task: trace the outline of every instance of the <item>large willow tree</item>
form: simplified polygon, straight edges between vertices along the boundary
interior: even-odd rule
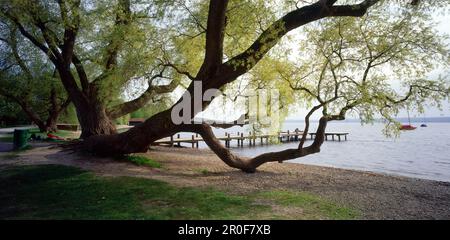
[[[51,31],[52,21],[47,22],[37,14],[29,14],[29,9],[12,10],[7,3],[2,8],[2,14],[21,29],[24,36],[48,55],[57,68],[65,87],[76,106],[81,125],[85,125],[84,129],[90,129],[90,125],[96,124],[92,131],[86,131],[85,137],[92,135],[81,142],[85,150],[104,155],[146,152],[150,144],[159,139],[170,136],[178,132],[192,132],[200,134],[208,145],[227,165],[248,172],[254,172],[258,166],[270,161],[281,161],[305,156],[319,151],[324,139],[324,133],[328,121],[342,118],[355,104],[339,102],[333,110],[341,109],[335,115],[328,103],[328,94],[322,98],[323,91],[318,91],[319,101],[324,114],[316,131],[318,135],[311,145],[304,147],[302,143],[298,148],[260,155],[250,159],[238,157],[225,148],[214,135],[210,125],[206,124],[174,124],[171,118],[172,110],[181,100],[168,109],[158,113],[148,119],[142,124],[120,134],[114,134],[110,127],[99,126],[99,119],[109,118],[107,110],[105,104],[99,104],[99,92],[103,89],[101,82],[111,76],[122,78],[124,74],[118,71],[111,75],[111,70],[117,68],[119,61],[127,57],[118,57],[118,50],[128,47],[126,53],[139,51],[138,46],[158,46],[152,51],[142,51],[142,57],[158,63],[153,65],[162,68],[169,67],[174,75],[179,75],[190,82],[185,91],[193,96],[195,82],[202,82],[202,94],[209,90],[222,89],[242,79],[247,73],[257,70],[260,62],[268,59],[284,41],[283,37],[293,30],[312,23],[323,24],[327,21],[337,21],[344,18],[360,18],[376,7],[389,19],[396,21],[389,16],[395,11],[401,11],[405,14],[417,14],[418,25],[427,20],[427,14],[432,7],[446,7],[446,1],[400,1],[393,3],[389,1],[378,0],[340,1],[335,0],[301,1],[285,1],[280,5],[280,1],[267,2],[263,1],[225,0],[197,1],[189,4],[184,1],[173,1],[173,5],[166,9],[171,18],[148,25],[155,27],[158,38],[149,38],[145,35],[140,39],[123,40],[135,34],[128,34],[131,13],[139,8],[139,4],[134,7],[128,7],[130,2],[123,0],[117,2],[115,21],[103,27],[115,29],[120,33],[103,44],[105,50],[95,62],[101,62],[105,66],[98,76],[90,81],[81,65],[84,59],[78,56],[78,36],[84,29],[80,23],[94,3],[84,5],[77,1],[64,1],[60,0],[52,11],[43,11],[60,19],[58,31]],[[208,107],[211,101],[204,101],[201,109],[196,108],[192,98],[191,117]],[[371,32],[372,25],[365,30],[369,37],[373,34],[391,31],[391,29],[379,29],[375,32]],[[302,55],[311,56],[317,53],[315,48],[303,48]],[[313,100],[313,97],[303,93],[296,101]],[[425,98],[417,98],[419,91],[410,91],[412,96],[422,102]],[[379,104],[365,100],[371,95],[363,94],[364,104]],[[311,65],[324,61],[322,57],[318,59],[310,59]],[[306,45],[315,46],[316,42],[306,38]],[[97,49],[88,45],[83,49],[87,52]],[[145,40],[159,38],[163,40],[149,43]],[[93,11],[89,16],[95,16],[99,11]],[[98,25],[94,28],[87,31],[98,31]],[[73,77],[74,68],[79,79]],[[356,89],[363,91],[370,88],[364,87]],[[337,64],[334,59],[328,66]],[[144,6],[154,6],[157,1],[150,4]],[[33,33],[41,34],[37,39]],[[57,42],[54,35],[60,35]],[[27,17],[17,17],[24,13]],[[414,35],[410,40],[415,43]],[[134,67],[132,63],[125,67]],[[388,97],[393,94],[384,94]],[[16,1],[21,3],[29,1]]]
[[[372,8],[376,8],[383,13],[385,17],[392,15],[392,11],[404,9],[404,14],[417,14],[416,22],[410,20],[409,24],[421,24],[427,20],[426,13],[427,9],[421,9],[413,3],[388,4],[384,1],[362,1],[358,3],[348,5],[336,4],[337,1],[320,1],[301,7],[296,8],[269,24],[246,49],[231,56],[225,56],[227,37],[227,11],[228,1],[210,1],[206,23],[206,28],[203,62],[192,79],[203,83],[203,92],[212,89],[220,89],[252,70],[287,33],[301,26],[314,22],[323,25],[322,19],[331,21],[346,17],[362,17]],[[112,152],[122,154],[147,151],[149,144],[160,138],[169,136],[180,131],[192,132],[200,134],[208,145],[227,165],[248,172],[253,172],[261,164],[271,161],[281,161],[300,157],[319,152],[324,139],[324,133],[328,121],[343,119],[346,112],[361,102],[353,103],[350,98],[350,102],[337,106],[341,108],[335,115],[331,110],[325,111],[316,131],[317,136],[310,146],[302,145],[295,149],[290,149],[279,152],[263,154],[250,159],[238,157],[225,148],[215,136],[209,124],[183,124],[175,125],[171,119],[171,108],[150,118],[143,124],[124,133],[110,136],[97,136],[87,139],[83,145],[93,152],[108,154]],[[389,28],[384,29],[369,25],[365,30],[367,35],[393,31]],[[304,48],[303,54],[311,55],[316,53],[314,49]],[[371,95],[363,94],[364,104],[376,104],[366,100]],[[191,95],[194,91],[194,82],[186,89]],[[415,42],[416,35],[410,35],[409,42]],[[419,91],[412,90],[410,94],[416,98]],[[192,107],[192,117],[197,114],[194,107]],[[203,107],[206,108],[211,102],[203,102]],[[388,45],[392,36],[386,35]],[[431,54],[424,54],[423,58],[429,58]],[[314,41],[310,41],[305,44],[315,45]],[[375,32],[371,33],[370,28],[377,28]],[[385,101],[391,94],[385,93]],[[310,59],[311,64],[315,64],[315,59]],[[438,41],[431,43],[443,44]],[[396,19],[392,18],[392,25]],[[407,47],[403,51],[409,51]],[[351,64],[348,68],[352,68]]]
[[[56,71],[58,77],[76,109],[78,119],[82,129],[82,139],[94,135],[116,133],[112,120],[137,110],[148,103],[156,95],[170,92],[178,86],[177,81],[172,79],[170,73],[173,69],[156,56],[162,56],[160,43],[165,41],[157,30],[166,2],[160,1],[147,3],[139,1],[132,4],[130,0],[108,1],[94,1],[62,0],[54,1],[15,0],[0,2],[2,29],[3,33],[14,28],[21,33],[21,37],[17,39],[17,45],[26,46],[32,46],[42,52]],[[124,102],[119,99],[124,87],[137,80],[144,80],[148,81],[148,86],[137,98]]]

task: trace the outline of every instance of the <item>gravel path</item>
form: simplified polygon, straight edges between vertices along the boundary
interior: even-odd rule
[[[164,169],[153,169],[133,165],[128,163],[114,161],[104,158],[97,158],[62,152],[54,148],[44,147],[28,151],[13,159],[2,159],[0,154],[0,165],[31,164],[60,164],[80,167],[104,176],[130,176],[150,178],[162,180],[178,186],[215,187],[227,192],[236,193],[249,193],[261,190],[284,189],[311,192],[339,203],[359,209],[362,213],[362,218],[369,219],[450,219],[450,183],[393,176],[357,171],[290,163],[269,163],[260,167],[258,172],[254,174],[247,174],[227,166],[208,150],[156,147],[145,155],[162,163]]]

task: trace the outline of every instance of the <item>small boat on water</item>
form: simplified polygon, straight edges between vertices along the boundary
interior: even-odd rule
[[[400,128],[400,130],[415,130],[416,128],[417,127],[410,125],[412,124],[404,124],[406,125],[401,125]]]
[[[425,114],[424,112],[423,123],[419,126],[422,127],[428,127],[426,123],[427,122],[426,119]]]
[[[409,110],[407,110],[408,118],[408,120],[409,124],[407,124],[401,125],[399,129],[402,130],[414,130],[418,127],[416,127],[412,125],[411,124],[409,112]]]

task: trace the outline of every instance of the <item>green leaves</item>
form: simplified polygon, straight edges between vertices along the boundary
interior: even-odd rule
[[[383,5],[379,5],[362,18],[344,18],[323,20],[309,25],[306,29],[306,41],[300,42],[300,48],[314,55],[300,58],[296,67],[300,74],[290,80],[291,84],[306,87],[315,93],[316,101],[325,103],[329,115],[338,114],[350,106],[359,116],[363,123],[368,123],[379,117],[383,118],[387,121],[386,134],[394,133],[397,128],[394,118],[401,108],[409,107],[423,111],[426,105],[437,105],[449,96],[449,82],[443,79],[429,79],[428,73],[440,67],[448,67],[448,60],[449,51],[444,42],[446,37],[439,34],[434,28],[428,12],[406,9],[396,12]],[[309,66],[314,70],[307,76],[305,72],[305,66]]]

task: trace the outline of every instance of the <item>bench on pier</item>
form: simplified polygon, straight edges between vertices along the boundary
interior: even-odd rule
[[[299,141],[299,136],[301,137],[303,135],[303,131],[294,131],[290,132],[289,130],[286,132],[279,132],[278,137],[278,138],[280,142],[283,142],[283,138],[286,138],[288,142],[291,141]]]

